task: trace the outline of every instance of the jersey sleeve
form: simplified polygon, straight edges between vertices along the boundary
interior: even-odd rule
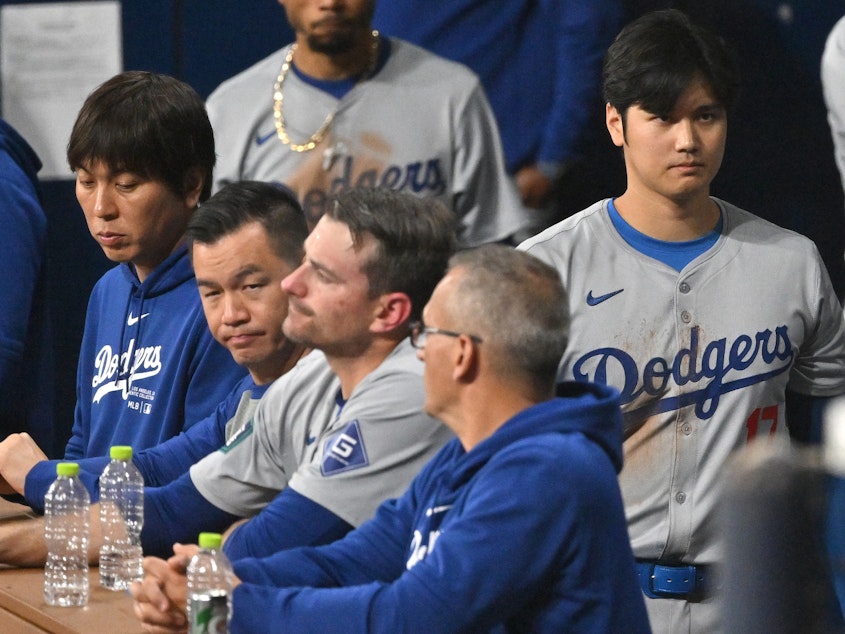
[[[480,83],[476,79],[476,85],[457,114],[456,130],[453,184],[454,197],[453,206],[459,221],[459,239],[462,245],[470,247],[505,240],[521,229],[530,218],[521,201],[514,181],[505,171],[505,164],[498,127],[491,109]]]
[[[290,481],[291,488],[356,527],[370,518],[383,500],[400,496],[426,463],[452,436],[449,429],[423,412],[424,389],[421,377],[416,373],[397,371],[371,382],[362,383],[343,408],[338,422],[317,439],[317,451],[292,474]]]
[[[815,246],[811,245],[811,258],[812,266],[808,274],[809,280],[805,292],[811,293],[808,300],[809,304],[805,326],[806,336],[791,371],[788,388],[799,393],[815,396],[830,397],[845,393],[845,320],[842,308],[833,287],[826,269]]]
[[[834,25],[827,37],[821,60],[821,77],[824,99],[827,109],[827,117],[834,146],[836,163],[845,190],[845,83],[843,79],[845,75],[845,16]]]
[[[85,360],[94,356],[94,324],[98,322],[102,297],[103,277],[95,284],[88,301],[84,324],[84,329],[76,371],[76,402],[74,410],[74,420],[69,440],[66,444],[64,456],[65,460],[77,460],[85,457],[85,449],[88,445],[90,433],[91,403],[90,398],[86,398],[87,391],[85,386],[87,374]]]
[[[301,586],[325,588],[365,584],[377,579],[388,581],[401,575],[412,529],[417,498],[415,492],[409,489],[401,498],[384,502],[373,519],[329,545],[315,548],[309,547],[295,548],[277,552],[267,557],[242,559],[234,563],[235,572],[243,582],[278,588]]]
[[[292,454],[289,424],[301,420],[297,415],[288,415],[289,399],[296,390],[290,379],[299,372],[296,368],[272,385],[263,396],[251,420],[216,451],[210,454],[191,467],[190,474],[194,484],[204,497],[220,508],[240,517],[251,517],[271,502],[277,493],[286,487],[290,475]]]

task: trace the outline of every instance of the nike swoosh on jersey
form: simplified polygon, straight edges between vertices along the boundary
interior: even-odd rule
[[[149,315],[149,313],[142,314],[138,317],[136,317],[130,312],[127,319],[127,325],[132,326],[139,322],[141,318],[142,319]]]
[[[592,290],[589,291],[586,298],[586,303],[590,306],[595,306],[619,294],[624,291],[624,289],[620,289],[615,291],[601,295],[597,296],[593,296]]]
[[[263,136],[259,135],[255,138],[256,145],[261,146],[277,134],[275,130]]]

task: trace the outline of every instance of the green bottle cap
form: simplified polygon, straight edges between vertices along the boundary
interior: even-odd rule
[[[131,446],[112,446],[110,449],[110,458],[123,461],[127,461],[131,460],[133,454]]]
[[[58,476],[71,477],[79,475],[79,466],[77,463],[67,462],[59,462],[56,467],[56,472]]]
[[[198,543],[199,547],[203,549],[208,549],[219,550],[222,543],[222,535],[218,533],[203,532],[199,534]]]

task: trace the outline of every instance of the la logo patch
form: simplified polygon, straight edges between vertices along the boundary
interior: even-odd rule
[[[327,476],[363,467],[369,465],[369,461],[358,421],[354,420],[343,429],[325,442],[321,470],[322,475]]]

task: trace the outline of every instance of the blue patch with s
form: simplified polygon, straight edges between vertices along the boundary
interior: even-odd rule
[[[322,476],[329,476],[370,465],[358,420],[354,420],[343,429],[325,442],[321,470]]]

